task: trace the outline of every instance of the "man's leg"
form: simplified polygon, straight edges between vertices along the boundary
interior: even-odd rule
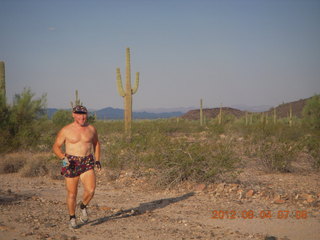
[[[67,203],[68,209],[70,216],[75,216],[76,200],[78,188],[79,176],[77,177],[70,178],[66,177],[65,180],[66,178],[67,197]]]
[[[96,178],[95,173],[93,169],[90,170],[85,172],[80,175],[81,182],[83,183],[84,190],[82,203],[85,205],[88,205],[92,198],[93,198],[96,186]]]
[[[83,184],[84,188],[83,199],[81,204],[80,205],[81,213],[80,220],[84,223],[85,223],[89,220],[88,215],[86,207],[89,203],[93,197],[94,195],[96,183],[96,179],[95,174],[93,169],[92,169],[88,171],[87,171],[80,175],[80,178]]]

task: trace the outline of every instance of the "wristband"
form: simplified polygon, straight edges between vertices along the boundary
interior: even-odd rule
[[[95,161],[95,164],[99,170],[101,169],[101,165],[100,161]]]

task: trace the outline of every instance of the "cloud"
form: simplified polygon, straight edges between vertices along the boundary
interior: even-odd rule
[[[51,31],[55,31],[57,29],[54,27],[48,27],[48,30]]]

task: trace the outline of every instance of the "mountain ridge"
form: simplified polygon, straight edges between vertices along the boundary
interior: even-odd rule
[[[231,114],[237,117],[244,116],[246,112],[257,113],[273,114],[275,108],[277,113],[277,117],[283,118],[289,116],[290,105],[292,109],[292,115],[297,117],[301,117],[303,108],[309,98],[301,99],[299,100],[281,104],[275,107],[269,107],[268,105],[254,106],[250,106],[238,104],[239,105],[233,105],[230,107],[223,107],[222,110],[225,113]],[[156,119],[167,118],[180,117],[186,119],[190,119],[194,120],[199,119],[199,112],[200,110],[194,107],[183,107],[179,108],[158,108],[152,109],[150,108],[137,110],[133,111],[133,119]],[[123,119],[124,114],[124,110],[119,108],[106,107],[99,110],[90,111],[89,109],[90,114],[96,115],[98,120],[116,120]],[[204,115],[208,118],[214,118],[220,113],[220,108],[203,108]],[[61,110],[66,110],[71,111],[71,109],[67,109],[47,108],[46,111],[49,118],[51,118],[56,111]]]
[[[237,109],[229,107],[222,107],[222,110],[223,114],[230,114],[238,118],[243,116],[247,113],[245,112],[254,113],[263,113],[267,115],[273,115],[274,113],[274,108],[276,111],[277,117],[280,118],[288,117],[290,113],[290,108],[292,112],[292,116],[298,117],[302,117],[302,115],[303,109],[306,103],[311,97],[310,98],[302,99],[295,101],[281,104],[275,107],[272,107],[265,111],[258,112],[250,111],[244,111]],[[196,120],[200,119],[200,109],[196,109],[188,112],[182,115],[181,118],[191,120]],[[208,118],[215,118],[219,115],[220,111],[220,108],[204,108],[203,111],[204,116]]]

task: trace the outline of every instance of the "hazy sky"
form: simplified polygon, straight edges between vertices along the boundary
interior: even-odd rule
[[[5,61],[6,67],[7,95],[9,101],[26,87],[30,87],[37,97],[47,92],[47,107],[70,108],[70,101],[74,100],[74,91],[78,89],[81,100],[87,107],[97,109],[108,107],[123,108],[123,100],[117,92],[116,79],[116,68],[120,67],[123,79],[125,75],[125,48],[131,47],[131,59],[132,83],[134,82],[135,72],[140,71],[140,85],[138,91],[133,97],[133,108],[137,110],[147,108],[165,108],[198,106],[201,97],[205,107],[229,106],[239,104],[245,104],[250,106],[265,105],[275,106],[284,102],[294,101],[320,93],[320,0],[155,0],[0,0],[0,60]]]

